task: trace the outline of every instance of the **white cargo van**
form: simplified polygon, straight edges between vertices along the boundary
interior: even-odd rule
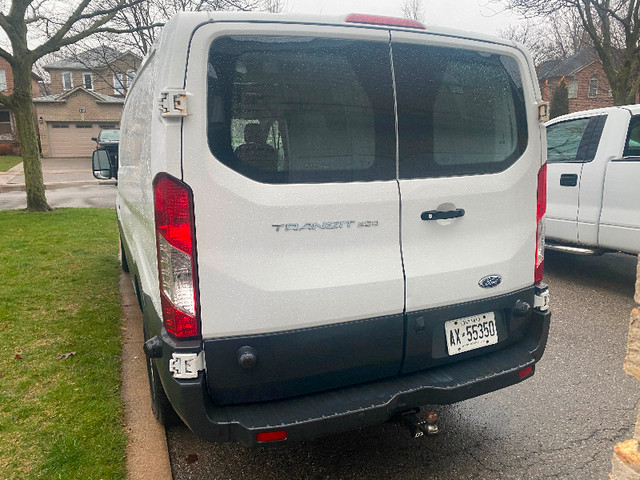
[[[416,22],[363,15],[336,18],[218,12],[179,14],[165,26],[162,37],[143,64],[128,95],[121,124],[117,208],[125,268],[130,269],[143,311],[153,408],[162,420],[171,406],[198,436],[213,441],[235,441],[247,445],[302,440],[379,423],[425,404],[452,403],[511,385],[531,376],[545,346],[549,327],[548,292],[542,281],[546,189],[544,109],[530,57],[511,41],[446,30],[430,30]]]

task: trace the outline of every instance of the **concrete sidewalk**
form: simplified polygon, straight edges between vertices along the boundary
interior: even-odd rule
[[[115,184],[115,180],[104,181],[95,179],[92,173],[91,157],[81,157],[79,158],[43,158],[42,162],[43,176],[46,190],[52,190],[74,186],[109,184]],[[23,165],[24,164],[20,163],[6,172],[0,172],[0,192],[21,191],[25,191],[25,183]]]

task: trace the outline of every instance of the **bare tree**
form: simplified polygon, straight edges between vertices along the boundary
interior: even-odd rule
[[[9,2],[0,1],[0,27],[8,39],[9,47],[0,49],[0,56],[8,61],[13,71],[14,87],[11,95],[0,94],[0,104],[13,111],[20,140],[24,167],[27,201],[27,209],[31,211],[50,211],[46,199],[34,117],[32,111],[32,93],[31,75],[35,64],[44,57],[96,35],[137,34],[127,37],[140,53],[147,53],[159,28],[172,14],[182,10],[247,10],[258,9],[267,4],[273,9],[283,7],[283,1],[265,0],[70,0],[64,3],[57,0],[13,0]]]
[[[529,18],[541,18],[550,19],[561,16],[573,15],[580,19],[583,28],[590,38],[601,61],[612,91],[615,105],[634,103],[640,84],[640,0],[491,0],[495,3],[501,3],[508,9],[515,11]]]
[[[404,17],[409,19],[416,20],[422,22],[424,21],[424,8],[422,0],[403,0],[401,7]]]
[[[498,31],[498,35],[516,41],[525,45],[531,53],[535,64],[539,65],[545,61],[566,59],[586,48],[594,48],[590,37],[584,29],[581,20],[570,12],[566,15],[556,16],[543,20],[544,21],[531,19],[517,25],[513,25]]]
[[[84,0],[73,2],[61,2],[54,0],[12,0],[7,8],[5,1],[0,4],[0,27],[6,35],[10,46],[6,48],[0,48],[0,57],[6,59],[12,68],[14,80],[14,89],[11,95],[0,94],[0,103],[13,112],[20,141],[24,167],[27,201],[27,209],[31,211],[44,211],[51,210],[46,200],[36,129],[33,113],[33,97],[31,77],[34,64],[42,57],[99,32],[110,31],[115,33],[119,30],[108,25],[117,13],[138,4],[141,0],[104,0],[100,1]]]
[[[144,56],[148,52],[159,32],[162,25],[179,11],[264,11],[272,13],[283,12],[286,8],[286,0],[145,0],[125,10],[120,11],[115,17],[112,23],[120,30],[130,30],[135,32],[129,35],[120,35],[115,38],[111,36],[104,36],[100,44],[112,45],[117,44],[126,49],[135,52]],[[140,27],[154,25],[152,28],[142,28]]]

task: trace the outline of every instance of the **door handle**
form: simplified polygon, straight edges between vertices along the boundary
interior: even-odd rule
[[[441,220],[446,219],[458,218],[464,216],[466,210],[459,208],[458,209],[447,211],[437,211],[439,210],[426,211],[421,214],[421,219],[425,221]]]
[[[578,178],[577,174],[561,174],[560,181],[560,185],[563,186],[577,186],[577,182]]]

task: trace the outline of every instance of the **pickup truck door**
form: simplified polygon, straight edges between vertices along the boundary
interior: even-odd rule
[[[549,125],[547,129],[548,161],[547,238],[554,240],[573,243],[580,243],[578,224],[580,205],[580,195],[583,172],[586,165],[594,160],[607,116],[603,115],[592,116],[577,118]]]
[[[599,229],[599,243],[602,247],[625,251],[634,254],[640,252],[640,196],[638,192],[637,181],[640,177],[640,116],[636,116],[631,119],[626,138],[624,151],[622,157],[614,159],[607,164],[602,201],[602,210]]]

